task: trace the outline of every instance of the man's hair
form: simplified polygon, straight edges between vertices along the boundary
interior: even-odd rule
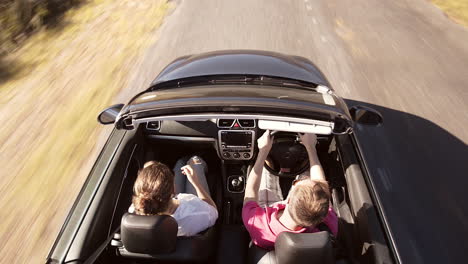
[[[139,172],[133,188],[133,193],[132,202],[135,208],[135,213],[141,215],[152,215],[164,212],[167,208],[174,191],[174,176],[171,170],[165,165],[159,162],[151,161],[145,164],[143,170],[142,168]]]
[[[330,197],[329,187],[327,181],[308,180],[304,180],[299,184],[295,185],[291,192],[289,200],[288,209],[290,215],[297,225],[304,227],[314,226],[322,222],[328,213]]]

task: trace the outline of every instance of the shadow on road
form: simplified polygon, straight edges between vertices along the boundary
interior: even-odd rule
[[[358,124],[355,130],[372,179],[378,193],[391,227],[401,255],[406,259],[412,259],[411,263],[430,263],[442,262],[449,263],[453,260],[467,257],[468,247],[467,243],[460,243],[460,238],[468,235],[468,204],[466,200],[466,186],[468,186],[468,148],[464,142],[433,122],[411,114],[380,106],[352,100],[345,100],[348,106],[363,105],[370,107],[380,112],[384,119],[384,124],[379,127],[365,127]],[[460,126],[468,126],[460,120]]]

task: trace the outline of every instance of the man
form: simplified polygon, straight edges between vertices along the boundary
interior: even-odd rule
[[[244,204],[242,212],[242,216],[244,224],[251,236],[253,243],[265,249],[273,249],[276,238],[281,232],[291,232],[295,233],[312,232],[317,232],[320,230],[316,226],[323,222],[327,226],[336,237],[338,229],[338,222],[336,214],[330,206],[330,194],[328,184],[318,158],[315,147],[318,138],[313,134],[309,134],[299,135],[303,144],[307,151],[310,163],[310,177],[303,178],[294,182],[287,199],[270,207],[263,208],[258,205],[258,195],[264,163],[272,146],[272,139],[268,130],[257,140],[259,151],[258,156],[254,166],[249,175],[245,191]]]

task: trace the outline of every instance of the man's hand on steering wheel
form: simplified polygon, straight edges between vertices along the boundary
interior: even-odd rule
[[[268,154],[268,153],[271,149],[273,144],[273,140],[269,130],[266,130],[262,136],[257,140],[257,144],[260,151],[265,153]]]
[[[271,135],[269,130],[266,130],[262,136],[257,139],[257,145],[259,150],[258,154],[257,159],[253,167],[248,176],[245,191],[244,201],[244,205],[250,201],[258,201],[258,193],[260,185],[263,166],[268,155],[272,147],[273,143],[273,139]]]
[[[264,152],[260,147],[260,138],[259,141],[259,158],[264,158],[268,161],[263,166],[273,175],[283,177],[293,177],[307,170],[309,166],[306,144],[310,146],[310,149],[315,148],[316,139],[315,135],[304,135],[304,144],[301,144],[297,133],[291,132],[275,131],[271,133],[271,139],[272,145],[266,158]]]
[[[306,148],[313,147],[315,148],[315,146],[317,143],[317,137],[315,134],[311,133],[303,133],[305,134],[298,133],[299,136],[301,140],[301,142]]]

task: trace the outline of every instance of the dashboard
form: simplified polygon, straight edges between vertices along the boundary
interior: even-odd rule
[[[253,155],[256,136],[255,130],[256,124],[255,119],[219,119],[217,123],[220,129],[218,132],[218,146],[220,146],[220,153],[223,159],[228,160],[250,160]]]
[[[172,140],[189,144],[210,144],[215,147],[220,158],[224,160],[237,161],[251,160],[254,156],[255,144],[256,138],[265,130],[276,131],[280,131],[288,133],[313,133],[319,136],[317,140],[328,140],[333,130],[333,122],[308,119],[304,119],[276,116],[248,115],[199,115],[172,116],[167,116],[155,121],[149,119],[138,122],[143,128],[144,133],[150,138],[161,140]]]
[[[205,141],[214,143],[219,152],[219,156],[225,160],[250,160],[254,155],[256,137],[258,128],[256,119],[214,119],[195,121],[177,121],[173,120],[151,121],[144,124],[144,132],[151,137],[162,139],[168,139],[198,142]]]

